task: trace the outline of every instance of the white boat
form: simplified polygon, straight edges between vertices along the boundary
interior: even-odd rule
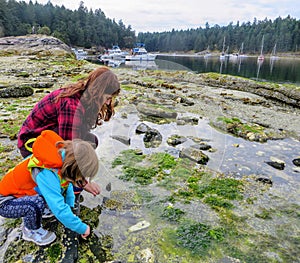
[[[111,48],[113,49],[108,49],[103,55],[99,56],[99,60],[103,62],[106,62],[112,60],[124,60],[126,55],[129,53],[121,50],[118,45],[115,45]]]
[[[225,58],[225,38],[224,36],[223,43],[222,51],[220,55],[220,60],[224,60]]]
[[[72,52],[73,51],[75,55],[77,60],[82,60],[87,59],[88,53],[82,49],[78,49],[72,48]]]
[[[157,54],[150,53],[149,54],[145,48],[145,45],[142,43],[138,43],[136,47],[132,49],[132,54],[125,57],[125,60],[129,61],[132,60],[136,61],[141,60],[150,61],[154,61],[156,58]]]
[[[276,42],[275,44],[272,51],[270,59],[272,60],[276,60],[280,58],[276,55]]]
[[[242,43],[240,48],[237,53],[233,53],[229,55],[229,56],[231,60],[234,60],[238,58],[244,58],[248,56],[244,54],[243,51],[244,43]]]
[[[211,53],[209,47],[209,45],[205,51],[204,56],[205,59],[211,57]]]
[[[260,55],[258,57],[258,61],[263,61],[264,59],[263,51],[264,39],[264,34],[262,38],[261,48]]]
[[[242,42],[240,49],[238,53],[239,53],[239,57],[242,57],[240,58],[244,57],[243,58],[248,56],[246,54],[245,55],[243,50],[244,48],[244,42]]]

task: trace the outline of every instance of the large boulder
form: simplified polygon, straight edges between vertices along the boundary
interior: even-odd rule
[[[45,56],[74,56],[74,54],[69,46],[60,40],[51,36],[41,35],[28,35],[24,36],[12,36],[0,38],[0,56],[15,55],[27,56],[32,55],[37,55],[42,57]]]

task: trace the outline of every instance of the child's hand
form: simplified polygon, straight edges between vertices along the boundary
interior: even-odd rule
[[[84,188],[84,190],[94,195],[95,196],[100,194],[100,186],[97,184],[93,182],[91,182],[87,184]]]
[[[85,239],[90,235],[90,227],[88,226],[84,234],[81,235],[82,238]]]

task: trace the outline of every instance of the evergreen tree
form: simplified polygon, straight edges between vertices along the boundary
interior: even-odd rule
[[[261,21],[254,18],[253,22],[238,22],[235,25],[232,21],[226,26],[221,27],[218,25],[211,26],[206,22],[205,27],[178,31],[174,29],[168,32],[154,33],[139,33],[136,38],[135,32],[130,25],[126,27],[122,20],[117,22],[106,17],[101,9],[89,10],[84,6],[84,2],[80,2],[78,9],[73,11],[65,8],[64,6],[53,6],[50,0],[44,5],[37,3],[12,0],[0,0],[0,37],[23,35],[30,33],[40,33],[51,34],[71,46],[79,46],[89,48],[93,46],[100,48],[111,48],[112,45],[117,44],[122,48],[132,48],[136,42],[144,42],[148,51],[173,52],[182,51],[186,52],[190,51],[199,52],[206,50],[208,46],[213,51],[222,51],[224,36],[226,40],[226,47],[229,46],[231,52],[237,52],[243,43],[245,53],[255,53],[259,52],[263,35],[265,39],[264,44],[264,52],[271,52],[276,42],[278,52],[290,52],[299,50],[300,44],[300,21],[288,16],[285,18],[278,17],[273,21],[266,18]]]

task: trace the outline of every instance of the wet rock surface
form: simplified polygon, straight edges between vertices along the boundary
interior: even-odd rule
[[[43,56],[71,56],[72,54],[71,48],[60,40],[56,38],[50,36],[40,35],[28,35],[26,36],[6,37],[0,38],[0,55],[12,55],[10,54],[17,55],[28,56],[32,55]]]
[[[101,171],[95,180],[102,186],[101,196],[94,197],[84,192],[79,216],[93,228],[92,234],[86,241],[65,229],[56,221],[46,220],[44,226],[57,232],[58,240],[53,244],[42,249],[20,238],[20,221],[1,219],[0,246],[0,261],[10,262],[101,262],[180,262],[184,259],[188,262],[199,262],[189,251],[197,251],[205,263],[211,257],[217,262],[265,262],[269,260],[281,262],[296,262],[299,252],[297,237],[299,233],[299,176],[299,152],[291,150],[299,145],[300,131],[299,87],[269,84],[217,74],[196,74],[184,72],[137,71],[118,68],[112,69],[117,75],[123,87],[113,120],[94,131],[101,141],[97,149]],[[54,55],[47,56],[45,52],[25,52],[34,42],[19,44],[26,49],[23,53],[7,53],[0,57],[0,91],[10,87],[20,87],[26,84],[34,91],[27,97],[0,98],[1,126],[1,175],[21,159],[16,147],[16,135],[19,127],[34,104],[48,92],[85,75],[98,65]],[[1,54],[11,46],[6,40],[0,39]],[[244,190],[234,198],[226,192],[227,187],[234,194],[240,187]],[[134,148],[134,153],[122,158],[121,151]],[[177,233],[190,233],[192,244]],[[171,232],[176,236],[175,240],[164,232],[176,229],[180,232]],[[243,187],[235,186],[233,178],[243,182]],[[174,161],[170,156],[176,157],[181,166],[174,167]],[[243,155],[243,163],[239,158],[244,147],[249,151]],[[218,252],[206,254],[209,247]],[[128,162],[136,159],[140,160],[133,165]],[[115,158],[119,158],[116,166],[112,166]],[[198,236],[194,236],[195,229],[200,232]],[[46,49],[55,42],[49,41]],[[183,218],[195,222],[189,224]],[[60,54],[66,51],[63,47]],[[222,159],[225,166],[220,165]]]

